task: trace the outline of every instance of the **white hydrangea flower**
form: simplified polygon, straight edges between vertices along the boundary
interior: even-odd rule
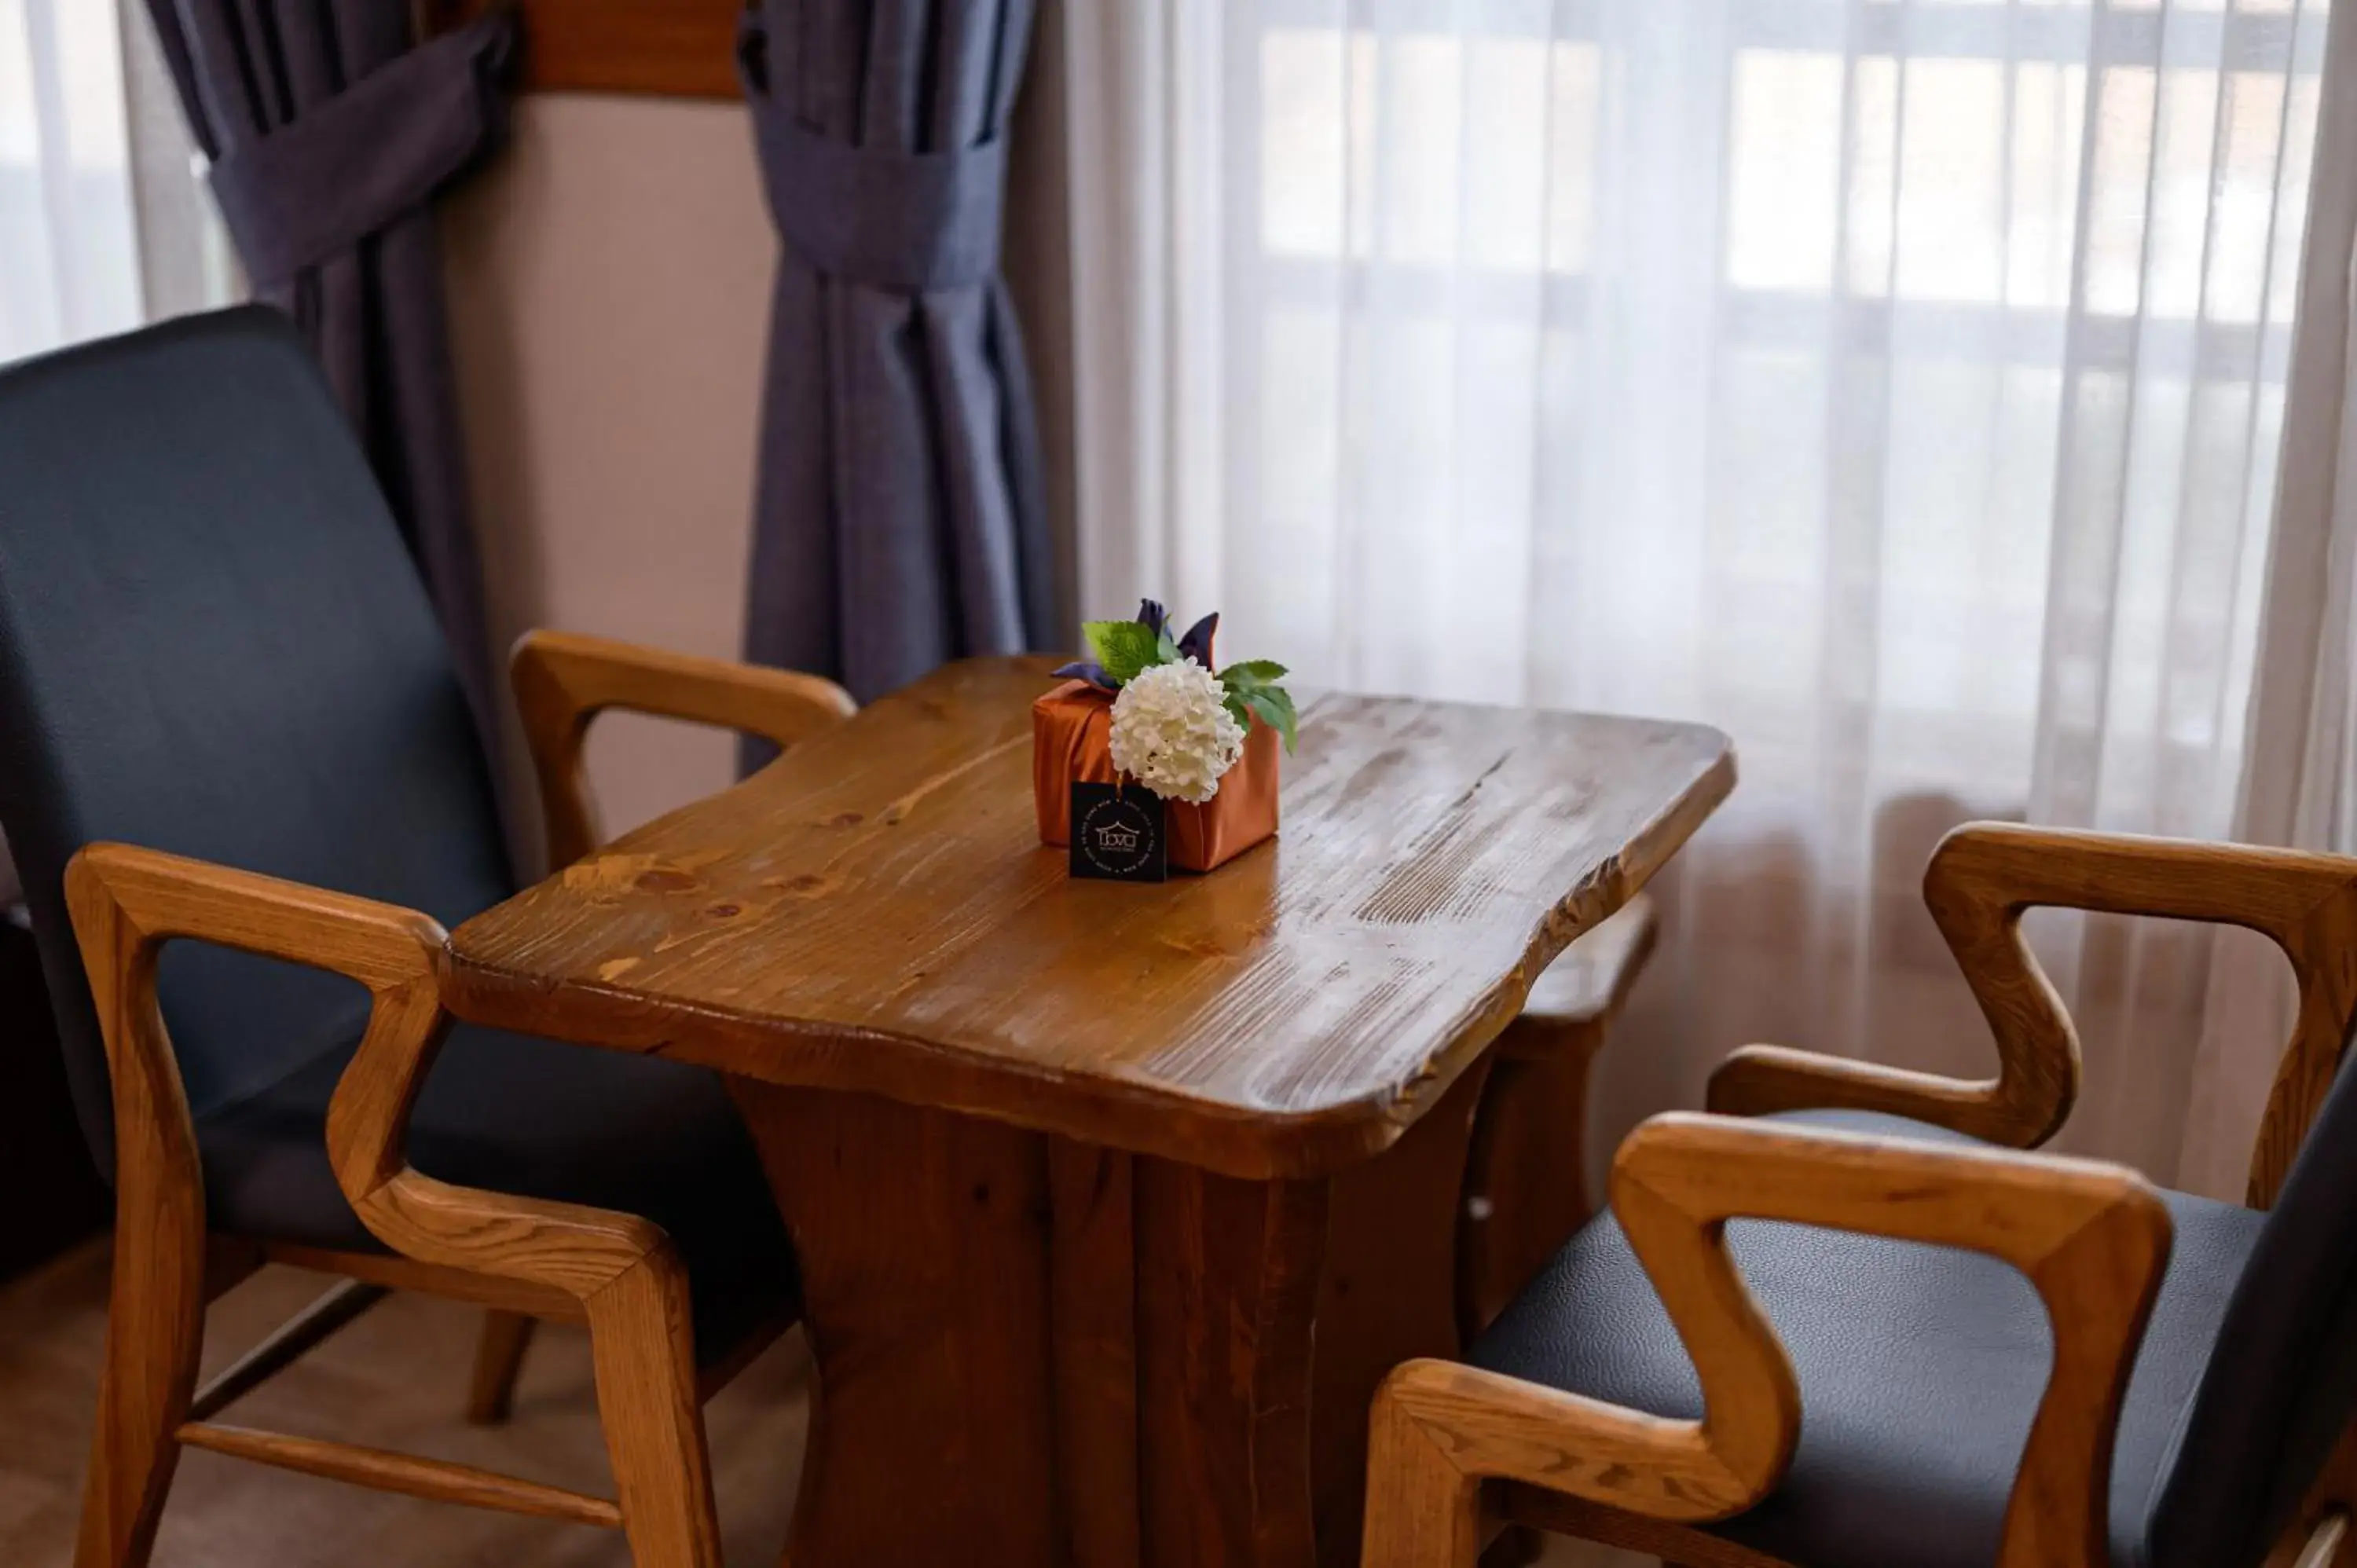
[[[1111,709],[1110,755],[1114,766],[1162,798],[1202,803],[1215,796],[1221,779],[1237,760],[1244,746],[1245,731],[1223,705],[1224,691],[1215,674],[1190,658],[1146,669],[1122,687]]]

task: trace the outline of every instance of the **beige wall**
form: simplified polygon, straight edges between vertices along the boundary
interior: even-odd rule
[[[511,146],[442,207],[454,337],[494,638],[502,650],[522,629],[544,624],[726,657],[740,648],[755,435],[775,251],[742,108],[734,103],[581,94],[530,94],[518,102]],[[1026,330],[1047,451],[1060,619],[1071,623],[1069,327],[1060,10],[1051,1],[1043,13],[1016,120],[1006,243],[1006,272]],[[602,721],[590,742],[590,767],[608,829],[617,831],[725,784],[734,776],[730,737],[622,714]],[[506,736],[510,780],[524,785],[518,743]]]
[[[728,657],[739,647],[756,420],[774,249],[741,107],[680,101],[541,93],[519,103],[511,147],[444,207],[453,329],[495,640],[503,648],[523,628],[544,624]],[[609,830],[627,826],[729,780],[732,740],[708,731],[617,715],[594,731],[589,761]]]

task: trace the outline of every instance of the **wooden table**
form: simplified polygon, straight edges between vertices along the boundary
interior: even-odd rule
[[[1327,694],[1305,703],[1299,756],[1286,759],[1280,837],[1211,875],[1150,886],[1068,880],[1062,853],[1038,844],[1029,783],[1030,701],[1049,683],[1040,659],[960,663],[872,705],[729,791],[663,817],[459,928],[448,948],[448,1005],[477,1023],[704,1063],[728,1074],[800,1251],[820,1392],[789,1555],[796,1568],[971,1563],[1010,1568],[1353,1562],[1369,1397],[1388,1366],[1455,1348],[1451,1255],[1466,1143],[1487,1047],[1560,949],[1632,895],[1728,791],[1735,773],[1725,736],[1697,725]]]

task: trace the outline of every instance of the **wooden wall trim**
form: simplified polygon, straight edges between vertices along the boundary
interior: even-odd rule
[[[524,90],[631,93],[716,99],[740,97],[735,65],[736,30],[744,0],[514,0],[523,17],[525,37],[522,81]],[[494,0],[422,0],[428,30],[444,31],[484,12]]]

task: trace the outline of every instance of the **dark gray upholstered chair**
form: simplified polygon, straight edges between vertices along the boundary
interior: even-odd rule
[[[1657,1118],[1632,1135],[1615,1159],[1611,1210],[1587,1225],[1457,1362],[1413,1362],[1394,1372],[1375,1403],[1364,1563],[1371,1568],[1470,1568],[1487,1520],[1543,1527],[1705,1568],[2323,1568],[2352,1554],[2350,1423],[2357,1403],[2357,1089],[2339,1069],[2357,1003],[2357,859],[1983,824],[1952,833],[1929,867],[1926,896],[1997,1037],[2000,1075],[1975,1084],[1761,1047],[1736,1053],[1713,1078],[1709,1114]],[[2245,1206],[2158,1191],[2124,1167],[2027,1153],[2062,1124],[2079,1084],[2072,1026],[2018,932],[2023,910],[2041,905],[2238,924],[2266,933],[2287,952],[2300,986],[2300,1010],[2253,1157]]]
[[[752,1147],[717,1079],[694,1068],[465,1027],[449,1029],[433,990],[441,930],[514,890],[482,749],[436,622],[367,463],[298,338],[274,312],[253,307],[180,321],[0,371],[0,819],[24,879],[86,1136],[117,1188],[113,1290],[101,1405],[77,1564],[124,1568],[145,1560],[179,1448],[200,1445],[348,1481],[625,1529],[641,1564],[717,1562],[698,1404],[798,1314],[798,1285],[788,1242]],[[477,1413],[497,1414],[532,1320],[588,1322],[619,1503],[431,1461],[215,1424],[207,1418],[391,1289],[421,1289],[491,1306]],[[783,743],[849,708],[824,682],[573,639],[570,666],[640,693],[607,701],[580,681],[576,733],[598,704],[732,711]],[[205,1302],[269,1260],[343,1275],[346,1282],[206,1390],[194,1387]]]

